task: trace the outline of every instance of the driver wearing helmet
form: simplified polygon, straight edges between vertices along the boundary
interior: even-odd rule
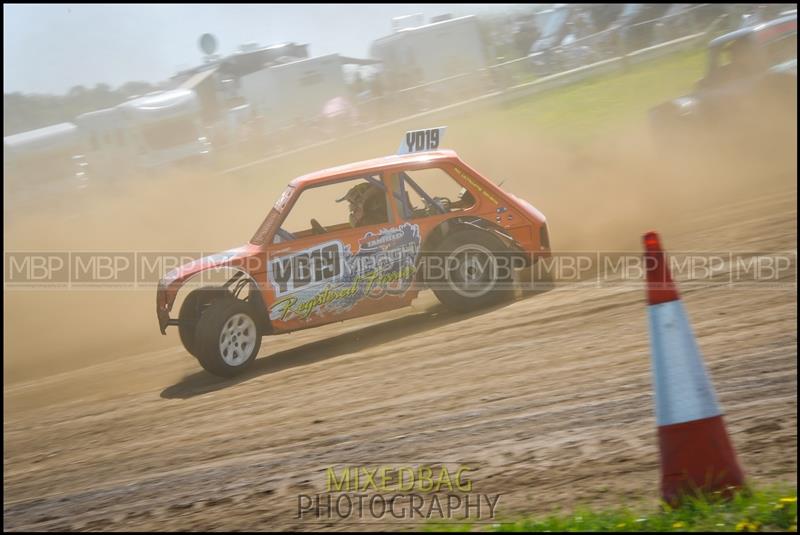
[[[336,202],[349,201],[349,220],[351,227],[384,223],[388,221],[387,216],[387,209],[386,198],[382,189],[374,184],[368,183],[361,183],[350,189],[344,197],[336,200]]]

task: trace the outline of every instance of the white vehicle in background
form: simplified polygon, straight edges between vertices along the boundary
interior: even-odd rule
[[[121,177],[133,170],[134,164],[135,147],[124,125],[120,111],[115,108],[107,108],[79,115],[76,119],[80,136],[86,149],[86,159],[91,164],[95,177]]]
[[[462,75],[464,79],[452,80],[441,84],[441,88],[432,87],[434,91],[443,91],[451,95],[461,89],[469,89],[471,84],[475,86],[476,74],[488,67],[487,51],[475,15],[449,19],[421,26],[398,29],[392,34],[378,39],[372,44],[370,52],[371,57],[381,61],[383,65],[383,74],[389,86],[399,90]],[[478,77],[479,85],[483,81]]]
[[[199,116],[199,101],[194,91],[185,88],[152,93],[126,102],[117,106],[138,149],[137,162],[141,169],[153,169],[188,161],[205,159],[211,152],[210,144],[203,133]]]
[[[324,126],[326,105],[333,99],[347,97],[349,92],[343,72],[343,59],[337,54],[308,58],[276,65],[244,75],[239,80],[239,93],[249,105],[251,115],[260,134],[286,133],[290,137],[298,134],[307,135],[309,126]],[[286,145],[287,139],[275,139],[276,144]]]
[[[88,185],[87,165],[84,156],[85,150],[77,125],[70,123],[62,123],[38,129],[4,137],[4,189],[5,205],[42,200],[80,194]]]
[[[82,114],[75,119],[88,147],[87,158],[98,175],[113,177],[122,175],[126,172],[147,172],[161,170],[175,165],[194,162],[204,163],[211,153],[211,144],[203,134],[199,116],[199,102],[193,90],[177,89],[156,92],[130,100],[112,108]]]
[[[251,108],[249,104],[242,104],[229,109],[226,114],[224,120],[224,130],[227,142],[230,144],[237,145],[247,142],[247,125],[252,116]]]

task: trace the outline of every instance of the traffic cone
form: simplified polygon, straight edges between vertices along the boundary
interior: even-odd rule
[[[670,504],[679,503],[682,496],[706,492],[720,491],[724,495],[730,495],[730,490],[743,486],[744,477],[725,427],[716,396],[686,314],[674,283],[657,234],[651,231],[644,236],[650,339],[661,464],[661,491],[663,499]]]

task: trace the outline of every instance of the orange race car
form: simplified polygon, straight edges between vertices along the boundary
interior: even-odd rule
[[[207,371],[220,376],[236,376],[255,360],[263,335],[284,333],[407,306],[422,288],[429,287],[446,306],[459,310],[468,310],[496,303],[513,295],[515,273],[550,254],[546,217],[529,203],[506,192],[463,162],[454,151],[439,149],[444,127],[406,133],[397,155],[349,164],[305,175],[292,180],[247,245],[188,263],[168,273],[158,284],[157,313],[162,335],[170,325],[177,325],[183,345]],[[188,281],[209,280],[208,273],[226,273],[223,284],[199,287],[185,296],[177,320],[169,317],[179,289]]]

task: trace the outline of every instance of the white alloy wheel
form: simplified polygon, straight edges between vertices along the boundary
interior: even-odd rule
[[[233,367],[239,366],[248,361],[256,347],[256,340],[258,335],[255,323],[248,314],[238,313],[231,316],[225,323],[221,331],[219,339],[219,349],[220,355],[226,364]]]
[[[480,297],[493,289],[497,272],[496,260],[493,252],[480,244],[470,243],[457,247],[448,257],[448,272],[447,283],[453,291],[464,297],[471,298]]]

